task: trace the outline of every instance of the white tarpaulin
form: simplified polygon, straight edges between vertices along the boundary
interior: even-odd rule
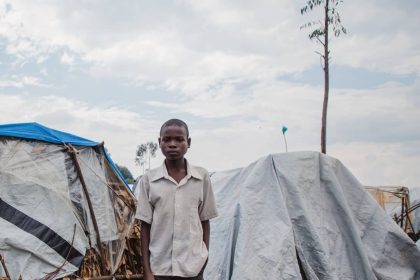
[[[70,274],[78,270],[87,249],[97,248],[97,240],[101,241],[105,269],[113,273],[116,269],[124,249],[129,227],[134,219],[134,198],[122,184],[120,179],[108,162],[101,147],[76,147],[73,160],[68,146],[15,138],[0,138],[0,253],[4,258],[6,266],[13,280],[18,279],[20,274],[24,280],[40,279],[48,274],[54,279]],[[0,276],[5,276],[5,272],[0,264]],[[75,162],[79,163],[81,173],[77,172]],[[86,187],[86,194],[82,187],[82,177]],[[93,216],[97,225],[98,234],[95,230]],[[90,199],[92,212],[88,204],[87,195]]]
[[[211,178],[213,183],[220,216],[211,222],[210,258],[205,273],[206,280],[283,279],[303,279],[299,265],[298,258],[306,279],[385,279],[389,280],[420,279],[420,251],[416,244],[392,221],[351,173],[337,160],[316,152],[298,152],[266,156],[246,168],[214,173]]]
[[[77,271],[88,246],[88,241],[73,204],[68,189],[68,178],[77,175],[67,174],[68,171],[74,173],[74,170],[66,168],[66,156],[61,146],[40,144],[36,142],[18,141],[4,141],[0,143],[0,209],[1,213],[0,224],[0,252],[3,256],[12,279],[18,279],[20,274],[25,280],[38,278],[54,271],[59,267],[63,266],[58,276]],[[74,254],[74,258],[68,259],[69,248]]]

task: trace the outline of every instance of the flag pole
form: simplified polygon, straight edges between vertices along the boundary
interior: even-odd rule
[[[286,126],[283,126],[282,129],[282,131],[284,139],[285,144],[286,152],[288,152],[288,149],[286,136],[285,134],[288,129]]]

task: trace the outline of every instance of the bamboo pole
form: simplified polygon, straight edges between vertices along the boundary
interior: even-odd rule
[[[95,231],[96,236],[96,240],[100,256],[101,262],[101,272],[104,273],[106,272],[105,265],[105,259],[102,248],[102,244],[99,231],[98,225],[95,216],[94,211],[90,197],[87,188],[82,172],[80,165],[77,158],[77,149],[73,147],[73,146],[69,144],[68,151],[71,158],[76,168],[76,171],[83,189],[84,195],[85,195],[91,216],[92,221]]]
[[[10,275],[6,266],[4,259],[0,253],[0,261],[2,265],[2,266],[7,278],[10,279],[11,279]]]

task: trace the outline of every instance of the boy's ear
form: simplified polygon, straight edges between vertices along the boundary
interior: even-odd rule
[[[161,138],[159,136],[158,141],[159,147],[161,143]]]
[[[188,138],[187,140],[188,146],[189,149],[191,145],[191,138]]]

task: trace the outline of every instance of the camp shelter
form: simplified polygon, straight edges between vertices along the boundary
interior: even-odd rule
[[[136,200],[129,190],[124,180],[104,148],[103,143],[99,143],[46,127],[36,123],[0,125],[0,253],[4,260],[11,279],[16,279],[21,275],[24,280],[39,279],[43,277],[54,279],[68,275],[78,270],[84,260],[85,252],[90,252],[99,259],[101,273],[109,275],[117,270],[122,257],[129,228],[133,224]],[[5,276],[4,266],[0,265],[0,276]]]
[[[410,191],[407,187],[401,186],[365,186],[365,188],[374,198],[377,202],[394,221],[415,241],[420,238],[420,231],[415,228],[416,215],[415,211],[420,207],[420,204],[415,202],[411,197]]]
[[[209,261],[205,273],[205,280],[306,279],[333,280],[374,279],[399,280],[420,279],[420,251],[417,246],[387,214],[341,162],[329,156],[315,152],[294,152],[289,153],[269,155],[245,167],[228,171],[215,172],[211,175],[219,214],[211,223],[211,231]]]

